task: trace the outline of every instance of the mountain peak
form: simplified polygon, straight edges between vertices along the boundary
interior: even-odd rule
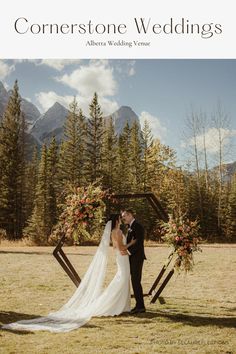
[[[49,133],[56,129],[62,128],[65,122],[66,118],[68,114],[68,110],[62,105],[58,102],[55,102],[45,113],[41,115],[34,125],[31,131],[36,138],[43,141],[44,137]]]
[[[109,116],[110,117],[111,117],[114,123],[115,130],[118,135],[122,133],[124,126],[128,123],[130,127],[132,126],[134,122],[137,122],[140,128],[139,116],[138,118],[137,114],[132,110],[132,108],[128,106],[121,106],[119,109]],[[106,119],[108,118],[107,116]]]
[[[61,107],[66,108],[58,102],[56,101],[53,105],[52,107]]]
[[[117,114],[121,115],[126,114],[130,116],[130,115],[137,116],[135,112],[134,112],[130,106],[120,106],[117,111],[116,111],[112,114]]]
[[[58,102],[56,102],[49,108],[48,109],[44,114],[45,115],[49,113],[47,112],[56,111],[64,111],[68,112],[68,111],[63,105]]]
[[[120,111],[124,110],[133,111],[131,107],[129,106],[124,105],[120,106],[121,107],[117,110],[119,111],[122,110]]]

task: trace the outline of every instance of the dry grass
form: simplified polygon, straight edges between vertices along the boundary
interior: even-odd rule
[[[53,334],[49,332],[20,332],[0,331],[0,353],[17,353],[28,354],[37,353],[103,353],[179,353],[183,354],[200,353],[234,353],[236,349],[235,331],[236,319],[235,311],[236,307],[235,298],[236,280],[235,276],[236,254],[236,247],[232,245],[204,245],[202,253],[195,255],[196,264],[194,272],[186,276],[175,274],[162,294],[165,304],[160,304],[159,300],[151,306],[149,298],[146,298],[147,313],[138,315],[124,315],[116,317],[100,318],[94,318],[85,326],[69,333]],[[53,247],[27,247],[11,246],[2,244],[0,251],[1,268],[0,273],[0,288],[1,300],[0,323],[8,323],[16,320],[29,318],[46,314],[51,311],[59,308],[72,294],[75,289],[73,284],[52,256]],[[166,259],[170,249],[163,246],[156,247],[146,247],[147,260],[144,267],[143,278],[143,288],[147,292]],[[95,251],[96,247],[69,247],[64,249],[81,277],[87,268]],[[115,260],[111,257],[107,282],[111,279],[115,271]]]

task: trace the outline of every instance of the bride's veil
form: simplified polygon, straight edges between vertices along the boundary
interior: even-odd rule
[[[7,329],[24,330],[48,330],[52,332],[66,332],[84,325],[90,319],[94,312],[96,305],[96,299],[98,298],[102,291],[107,268],[108,253],[110,241],[111,227],[112,223],[110,219],[106,225],[98,248],[79,286],[73,295],[65,305],[56,312],[51,313],[47,316],[28,320],[24,320],[5,325],[2,327]]]
[[[110,242],[111,226],[111,221],[108,221],[105,227],[100,243],[96,252],[89,267],[82,280],[77,290],[71,298],[60,310],[69,309],[76,309],[81,306],[85,307],[100,295],[103,285],[106,272],[108,256],[108,251]]]

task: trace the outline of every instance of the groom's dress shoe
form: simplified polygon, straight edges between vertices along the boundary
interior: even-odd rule
[[[142,313],[146,312],[146,309],[144,308],[136,308],[132,310],[131,311],[132,314]]]
[[[136,309],[136,307],[132,309],[131,310],[130,312],[132,313],[135,313]]]

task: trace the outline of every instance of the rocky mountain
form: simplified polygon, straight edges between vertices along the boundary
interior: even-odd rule
[[[228,182],[229,182],[236,173],[236,160],[235,162],[229,163],[224,164],[223,167],[223,172],[224,170],[223,177],[223,182],[227,183]],[[211,170],[210,168],[210,173],[212,173],[214,175],[218,175],[219,173],[219,166],[214,166]]]
[[[33,136],[31,140],[35,141],[39,144],[46,143],[50,141],[52,136],[56,137],[57,141],[63,140],[63,126],[66,118],[68,114],[68,110],[63,106],[57,102],[51,107],[43,114],[40,113],[36,106],[27,100],[22,98],[21,105],[23,113],[24,112],[29,128],[29,133]],[[135,121],[140,125],[139,119],[136,113],[128,106],[121,106],[119,109],[110,115],[105,117],[105,122],[112,118],[115,128],[115,132],[119,135],[122,131],[127,122],[128,122],[131,127],[134,121]],[[1,81],[0,83],[0,119],[3,114],[9,99],[12,90],[7,91]]]
[[[34,123],[40,116],[41,114],[37,107],[33,104],[27,100],[23,98],[21,98],[21,107],[24,114],[29,127],[31,127]],[[11,94],[12,90],[7,91],[1,81],[0,83],[0,119],[2,117],[8,102],[9,98]]]
[[[35,147],[40,151],[41,147],[41,143],[31,134],[30,133],[26,133],[26,158],[27,160],[31,160],[32,158]]]
[[[226,170],[226,175],[231,176],[233,176],[236,172],[236,160],[235,162],[226,164],[225,166]]]
[[[138,124],[140,128],[140,123],[139,118],[135,112],[128,106],[121,106],[119,109],[109,116],[104,118],[107,120],[111,117],[114,123],[115,131],[118,135],[121,134],[122,131],[124,127],[127,123],[128,121],[129,126],[132,126],[135,121],[138,123]]]
[[[230,163],[224,164],[224,174],[223,178],[224,182],[227,182],[231,180],[233,176],[236,172],[236,162],[234,162]],[[218,166],[214,168],[214,171],[217,171],[218,173]]]
[[[54,137],[55,137],[57,142],[60,143],[63,139],[64,134],[63,130],[64,131],[63,127],[62,127],[54,129],[50,132],[43,134],[41,142],[44,143],[49,144],[53,136]]]
[[[22,110],[24,113],[27,121],[29,125],[30,126],[34,124],[36,120],[40,117],[41,114],[37,107],[33,104],[25,99],[22,98],[21,105]]]
[[[54,135],[57,141],[61,141],[63,138],[63,125],[65,121],[68,111],[67,109],[58,103],[55,103],[50,109],[37,120],[31,131],[32,134],[41,142],[49,142]],[[131,108],[127,106],[122,106],[112,114],[103,118],[107,121],[112,118],[115,128],[115,132],[119,135],[122,131],[127,122],[128,122],[131,127],[134,121],[135,121],[140,125],[139,119],[135,112]]]
[[[33,134],[39,141],[44,142],[48,140],[52,135],[56,135],[57,140],[60,140],[58,136],[62,134],[62,130],[67,114],[68,116],[68,110],[63,106],[59,103],[57,102],[51,107],[43,114],[38,118],[31,130],[31,134]]]

